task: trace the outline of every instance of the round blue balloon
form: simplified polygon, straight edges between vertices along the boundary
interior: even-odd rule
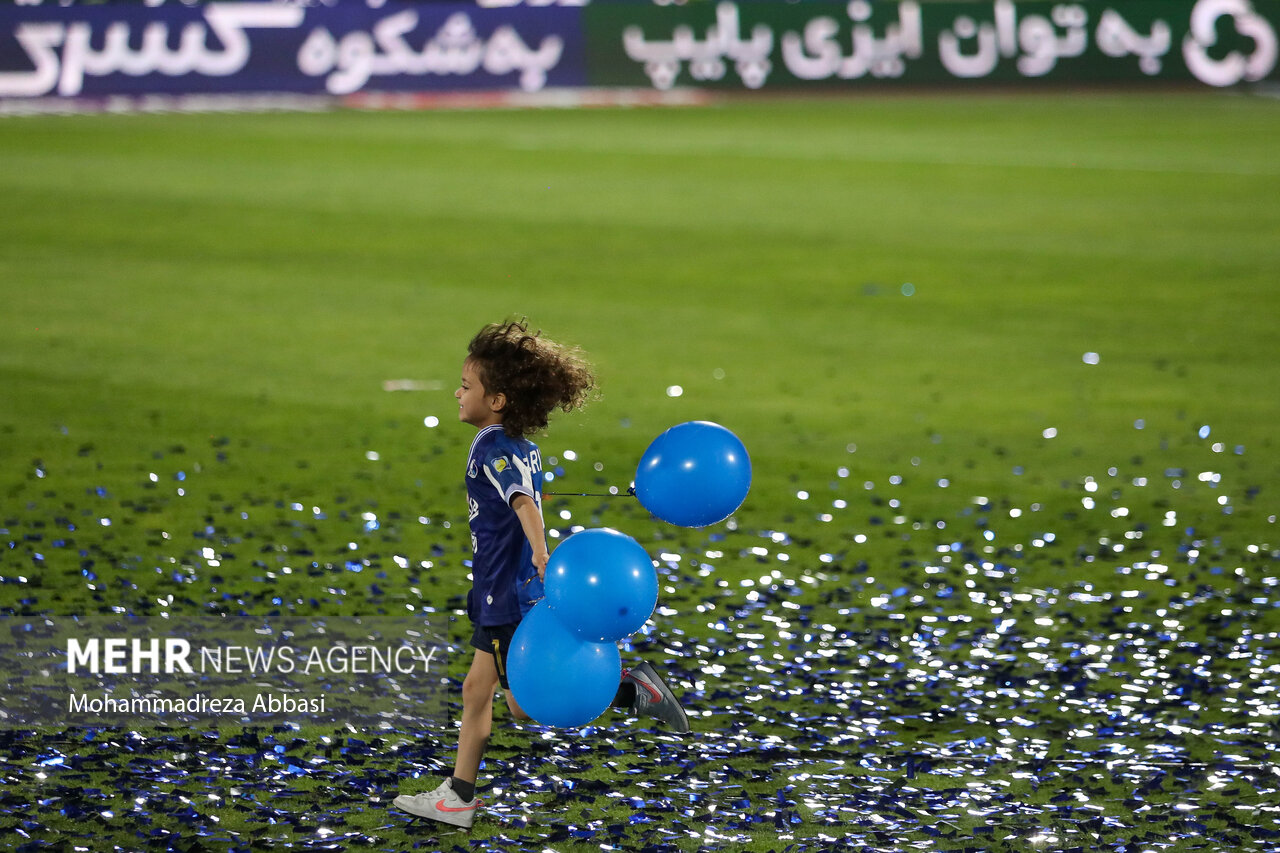
[[[650,556],[636,540],[615,530],[602,528],[581,531],[572,535],[556,548],[549,561],[545,577],[546,597],[557,617],[581,639],[602,642],[615,642],[639,630],[656,607],[658,595],[658,579]]]
[[[507,660],[508,681],[515,700],[534,720],[546,725],[569,728],[585,725],[600,716],[611,704],[619,687],[622,669],[619,650],[614,644],[583,641],[568,629],[553,612],[548,601],[544,599],[534,606],[520,623],[513,637]]]
[[[702,527],[720,522],[733,513],[745,499],[751,484],[751,463],[744,445],[731,431],[713,422],[695,421],[677,425],[660,434],[646,450],[638,466],[635,479],[636,495],[646,509],[661,520],[683,527]]]

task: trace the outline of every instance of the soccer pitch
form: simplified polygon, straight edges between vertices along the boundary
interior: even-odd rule
[[[695,729],[683,739],[613,712],[584,732],[515,725],[500,710],[480,784],[488,808],[470,833],[437,830],[389,808],[397,790],[422,791],[453,766],[451,725],[0,729],[0,831],[19,846],[138,849],[1135,850],[1280,850],[1280,783],[1271,758],[1280,743],[1280,467],[1274,426],[1280,418],[1280,100],[1235,94],[925,94],[822,99],[743,98],[696,109],[37,117],[0,120],[0,181],[7,212],[0,242],[0,582],[0,610],[7,631],[113,610],[166,626],[227,605],[267,623],[292,615],[340,623],[398,607],[456,615],[468,587],[463,462],[474,431],[457,423],[453,395],[466,342],[481,324],[517,315],[590,353],[604,393],[538,441],[555,474],[543,511],[555,542],[576,526],[613,526],[637,538],[660,564],[659,610],[622,653],[669,669]],[[730,523],[688,531],[653,520],[630,497],[575,497],[627,488],[644,447],[669,425],[712,419],[739,434],[753,457],[754,488]],[[450,676],[465,672],[465,616],[451,624]]]

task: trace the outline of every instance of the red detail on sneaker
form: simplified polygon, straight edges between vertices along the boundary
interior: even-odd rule
[[[435,804],[438,811],[450,813],[473,811],[479,806],[480,802],[477,798],[469,806],[459,807],[449,807],[444,805],[442,801]]]
[[[649,694],[653,702],[657,703],[661,702],[663,698],[660,692],[644,680],[636,679],[632,679],[637,686],[643,687]]]

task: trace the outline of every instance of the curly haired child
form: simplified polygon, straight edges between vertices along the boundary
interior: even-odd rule
[[[467,611],[473,626],[473,659],[463,684],[463,708],[454,773],[431,792],[396,797],[393,805],[410,814],[465,828],[470,827],[481,801],[474,796],[478,770],[492,727],[494,693],[501,687],[513,718],[530,719],[510,694],[506,670],[507,651],[519,622],[543,593],[543,579],[549,558],[541,509],[542,470],[539,449],[528,437],[545,429],[553,410],[573,411],[585,404],[595,387],[594,373],[579,350],[561,345],[529,329],[524,320],[487,325],[470,341],[458,390],[459,420],[478,429],[468,455],[465,479],[474,558]],[[688,731],[688,720],[678,701],[651,665],[643,662],[624,673],[614,705],[657,717],[677,732]]]

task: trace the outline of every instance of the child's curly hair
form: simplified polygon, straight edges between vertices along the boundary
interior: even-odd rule
[[[541,331],[530,333],[526,320],[488,324],[477,333],[468,346],[468,360],[473,363],[487,393],[506,395],[502,424],[506,434],[515,437],[532,435],[547,428],[549,414],[556,408],[569,412],[584,405],[595,388],[595,376],[580,349],[563,345],[541,336]]]

